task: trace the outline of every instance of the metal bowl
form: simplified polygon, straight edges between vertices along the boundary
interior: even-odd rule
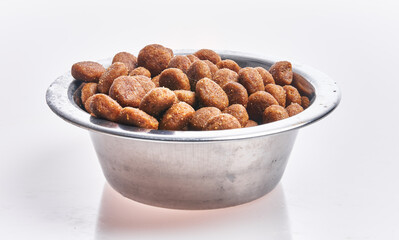
[[[76,81],[69,72],[56,79],[47,90],[46,99],[49,106],[56,114],[65,120],[80,127],[88,129],[104,174],[110,185],[125,197],[154,206],[179,209],[207,209],[227,207],[245,203],[261,197],[272,190],[278,183],[282,176],[299,129],[324,117],[336,107],[340,100],[340,92],[336,83],[326,75],[308,66],[293,63],[295,75],[294,85],[311,98],[311,106],[304,111],[292,117],[280,121],[248,128],[217,131],[168,131],[141,129],[91,117],[88,113],[81,109],[75,100],[75,92],[79,92],[80,81]],[[221,57],[235,60],[242,67],[262,66],[268,69],[276,60],[243,53],[227,51],[218,51]],[[191,54],[192,50],[179,50],[175,54]],[[111,58],[100,62],[105,66],[111,65]]]

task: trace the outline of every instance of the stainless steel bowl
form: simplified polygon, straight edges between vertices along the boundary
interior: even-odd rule
[[[249,202],[263,196],[274,188],[282,177],[299,128],[303,127],[320,119],[332,111],[340,102],[340,92],[336,83],[323,73],[305,65],[293,64],[293,69],[296,74],[295,84],[311,97],[311,106],[298,115],[279,121],[254,127],[219,131],[169,131],[141,129],[91,117],[76,103],[74,95],[79,89],[80,82],[73,79],[69,72],[56,79],[47,90],[46,99],[50,108],[63,119],[82,128],[88,129],[105,176],[110,185],[125,197],[151,205],[179,209],[207,209],[227,207]],[[262,66],[268,68],[277,60],[243,53],[227,51],[218,51],[221,57],[235,60],[240,66]],[[189,50],[179,50],[175,54],[188,54],[194,52]],[[100,62],[107,67],[112,60],[108,59]]]

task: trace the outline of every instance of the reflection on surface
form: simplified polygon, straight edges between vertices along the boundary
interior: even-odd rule
[[[278,239],[280,240],[291,239],[288,217],[283,189],[280,184],[271,192],[262,198],[246,204],[234,207],[212,210],[193,210],[195,211],[165,209],[146,205],[127,199],[118,193],[107,184],[104,187],[97,222],[95,239],[130,239],[134,238],[145,239],[223,239],[227,238],[234,239]]]

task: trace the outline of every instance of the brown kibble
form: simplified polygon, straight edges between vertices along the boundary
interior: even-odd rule
[[[71,74],[75,79],[87,82],[98,82],[102,74],[106,71],[104,67],[100,64],[96,62],[88,61],[82,61],[84,62],[79,62],[72,65],[71,72]]]
[[[159,82],[159,86],[162,87],[166,87],[170,89],[171,90],[189,90],[191,89],[189,80],[185,73],[180,69],[176,68],[168,68],[163,71],[160,75]]]
[[[131,76],[134,78],[138,81],[145,91],[146,92],[147,92],[151,90],[156,87],[154,83],[152,82],[151,78],[141,75],[138,75],[136,76]]]
[[[252,120],[248,120],[247,125],[246,123],[245,127],[251,127],[258,126],[258,123]]]
[[[285,108],[279,105],[273,105],[268,107],[264,110],[263,117],[263,123],[268,123],[284,119],[289,117],[289,116]]]
[[[136,68],[129,73],[129,76],[134,76],[141,75],[145,76],[149,78],[151,78],[151,74],[150,71],[143,67],[138,67]]]
[[[286,61],[279,61],[281,62],[277,62],[270,67],[269,71],[271,75],[272,75],[275,82],[277,84],[282,86],[291,84],[293,79],[293,77],[292,66],[290,62]]]
[[[155,117],[159,116],[160,115],[175,103],[176,99],[176,95],[170,90],[166,88],[162,87],[158,87],[153,89],[146,94],[141,101],[139,109],[144,111],[149,114]]]
[[[165,69],[166,69],[169,63],[169,62],[173,56],[173,51],[172,53],[170,49],[164,47],[164,46],[157,44],[146,45],[142,50],[140,50],[138,57],[138,65],[143,67],[149,70],[151,74],[151,76],[155,76],[159,74]]]
[[[242,68],[239,72],[239,81],[247,90],[249,95],[258,91],[264,91],[264,87],[263,80],[260,74],[254,68],[246,67],[247,68]]]
[[[301,97],[298,91],[295,87],[288,85],[287,85],[283,87],[286,93],[286,106],[288,106],[292,103],[298,103],[300,106],[301,102]]]
[[[187,73],[188,70],[191,64],[191,63],[190,59],[186,56],[182,55],[176,55],[171,59],[169,63],[168,68],[177,68],[181,70],[185,73]]]
[[[196,97],[194,92],[185,90],[175,90],[172,92],[174,92],[176,96],[179,101],[185,102],[193,107],[197,106],[196,105]]]
[[[215,64],[208,60],[201,60],[207,64],[210,70],[212,77],[213,78],[215,74],[219,69],[218,68]]]
[[[305,96],[301,96],[301,105],[303,108],[304,109],[308,108],[310,106],[310,102],[309,98]]]
[[[204,107],[199,109],[193,114],[193,115],[190,121],[189,122],[189,129],[194,130],[204,130],[205,127],[208,120],[214,116],[221,114],[221,112],[218,108],[212,107]]]
[[[81,103],[84,105],[88,98],[89,98],[94,95],[98,92],[97,87],[98,84],[96,83],[84,83],[84,84],[81,90]]]
[[[153,83],[154,83],[156,87],[159,87],[159,82],[160,74],[151,79]]]
[[[237,73],[238,73],[241,68],[240,67],[235,61],[228,59],[224,60],[223,60],[217,63],[217,67],[220,69],[225,69],[223,68],[229,69]]]
[[[213,81],[208,78],[202,78],[196,85],[196,96],[198,100],[200,105],[206,107],[214,107],[218,108],[222,110],[227,107],[229,103],[227,95],[219,85]]]
[[[308,82],[304,77],[297,73],[293,72],[293,79],[291,85],[297,89],[301,95],[302,96],[312,97],[314,94],[315,90],[311,83]]]
[[[114,80],[114,81],[110,88],[109,92],[109,96],[114,99],[120,104],[124,107],[128,106],[133,107],[138,107],[142,99],[146,93],[145,89],[142,86],[136,77],[130,76],[121,76]]]
[[[247,111],[249,115],[250,119],[259,122],[262,120],[263,113],[266,108],[272,105],[278,105],[278,103],[276,99],[269,93],[264,91],[259,91],[249,96],[248,101]]]
[[[269,84],[265,86],[265,91],[269,93],[276,99],[280,106],[285,107],[286,105],[286,93],[284,89],[284,88],[279,85],[273,84]]]
[[[212,78],[212,74],[210,70],[208,65],[203,61],[199,61],[201,60],[193,62],[187,72],[187,75],[189,79],[191,87],[191,90],[195,91],[195,89],[197,82],[203,78]]]
[[[228,83],[224,85],[223,89],[227,95],[229,100],[229,104],[240,104],[246,107],[248,102],[248,94],[246,89],[240,83],[236,82],[228,82]]]
[[[263,80],[264,85],[266,86],[268,84],[275,84],[275,82],[272,75],[265,69],[262,67],[255,67],[255,68],[261,76]]]
[[[111,86],[114,80],[120,76],[124,76],[128,74],[128,70],[124,64],[120,62],[115,62],[103,73],[99,80],[98,85],[98,91],[101,93],[108,94]]]
[[[186,55],[189,59],[191,62],[192,63],[193,63],[198,60],[201,60],[199,58],[192,54],[188,55]]]
[[[149,115],[143,111],[139,109],[130,107],[126,107],[121,110],[121,112],[118,121],[123,124],[130,125],[142,128],[151,129],[158,129],[159,124],[157,119]]]
[[[86,101],[86,102],[85,106],[91,114],[92,114],[97,117],[107,119],[105,120],[113,121],[117,121],[119,117],[122,107],[113,99],[107,95],[103,94],[96,94],[92,96]]]
[[[195,112],[195,111],[191,106],[184,102],[179,102],[174,104],[173,104],[165,113],[162,118],[160,124],[159,129],[166,130],[182,130],[186,128],[187,128],[189,122]]]
[[[221,62],[221,57],[215,52],[213,50],[207,49],[201,49],[199,50],[192,55],[194,55],[200,59],[203,60],[208,60],[215,64],[217,64],[220,60]]]
[[[235,104],[231,105],[222,111],[224,112],[222,113],[227,113],[235,117],[240,123],[242,127],[245,127],[249,119],[249,117],[245,107],[243,105],[239,104]]]
[[[213,79],[217,84],[223,88],[228,82],[238,82],[238,74],[232,70],[226,68],[222,68],[224,69],[217,70],[215,74],[213,75]]]
[[[225,130],[230,129],[241,128],[240,122],[233,116],[229,114],[223,113],[218,115],[217,115],[208,120],[208,121],[204,129],[207,130]]]
[[[114,57],[111,63],[120,62],[124,64],[125,64],[126,68],[127,68],[129,73],[134,69],[137,67],[137,59],[134,55],[127,52],[118,52]]]
[[[303,111],[304,110],[301,105],[300,105],[296,103],[291,103],[286,109],[287,112],[290,117],[295,115]]]

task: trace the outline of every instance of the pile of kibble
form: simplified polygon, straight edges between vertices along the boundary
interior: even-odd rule
[[[241,68],[235,61],[228,59],[223,59],[214,51],[207,49],[202,49],[191,55],[174,55],[172,50],[161,45],[153,44],[146,46],[139,52],[138,57],[126,52],[117,53],[112,60],[112,65],[106,69],[99,63],[87,61],[75,63],[72,67],[71,74],[75,79],[83,81],[80,91],[80,98],[82,105],[92,116],[128,125],[150,129],[175,130],[221,130],[255,126],[287,118],[299,113],[309,106],[309,97],[300,94],[292,84],[293,76],[291,63],[286,61],[277,62],[267,70],[261,67],[247,67]]]

